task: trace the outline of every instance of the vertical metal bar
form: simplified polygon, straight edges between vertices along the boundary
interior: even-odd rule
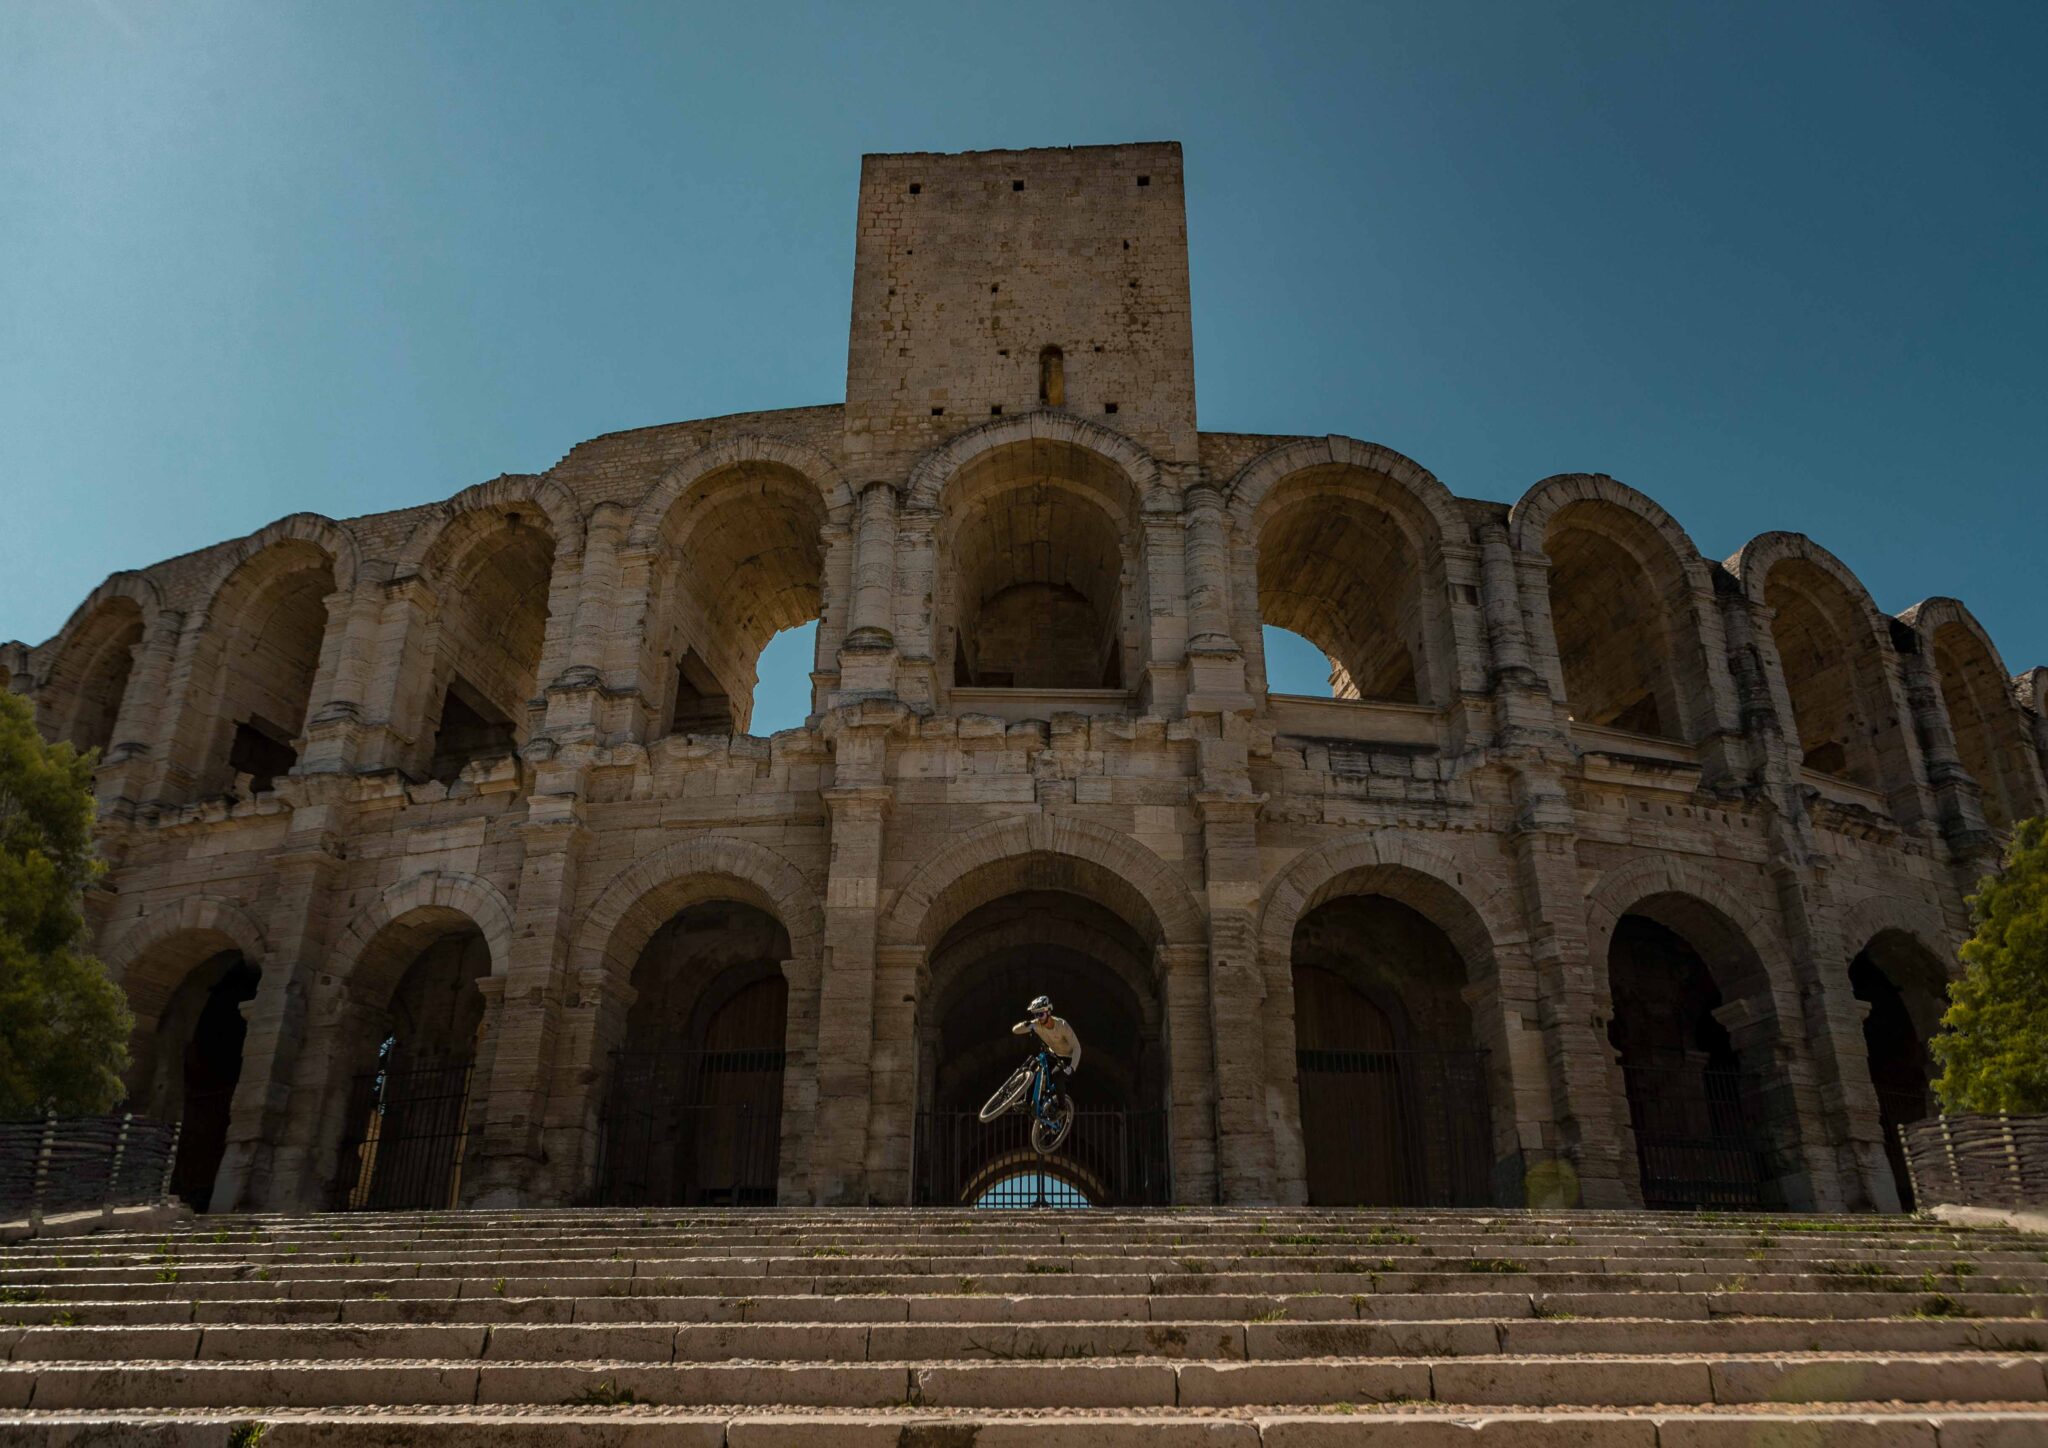
[[[133,1112],[123,1114],[115,1141],[103,1198],[103,1216],[110,1218],[120,1192],[120,1178],[133,1119]]]
[[[161,1179],[158,1200],[166,1202],[171,1199],[171,1187],[182,1134],[183,1121],[182,1114],[173,1125],[169,1146]]]

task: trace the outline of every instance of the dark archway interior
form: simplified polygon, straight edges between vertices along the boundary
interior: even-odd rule
[[[1034,995],[1046,994],[1080,1037],[1084,1057],[1073,1088],[1076,1101],[1086,1109],[1131,1110],[1157,1107],[1163,1099],[1164,1077],[1158,1010],[1151,987],[1150,951],[1135,930],[1113,912],[1089,899],[1059,891],[1024,891],[970,910],[944,937],[932,956],[932,1011],[926,1022],[928,1070],[922,1093],[930,1110],[973,1112],[1035,1046],[1035,1039],[1010,1033]]]
[[[1459,1205],[1489,1201],[1492,1151],[1487,1074],[1464,993],[1467,965],[1444,931],[1416,909],[1384,895],[1351,895],[1326,902],[1300,919],[1292,944],[1297,1076],[1310,1203],[1318,1205]]]
[[[1912,1210],[1914,1201],[1898,1127],[1930,1116],[1936,1107],[1930,1090],[1933,1076],[1926,1044],[1947,1006],[1945,983],[1939,961],[1902,932],[1885,932],[1871,941],[1851,962],[1850,983],[1856,998],[1869,1006],[1864,1022],[1864,1039],[1886,1152],[1903,1209]]]
[[[1767,1119],[1761,1078],[1741,1056],[1717,1013],[1725,1003],[1716,974],[1690,940],[1666,923],[1643,914],[1628,914],[1617,921],[1609,947],[1608,967],[1613,1006],[1607,1033],[1622,1066],[1647,1206],[1702,1206],[1761,1202],[1767,1173],[1761,1123]]]
[[[227,1141],[234,1092],[239,1079],[247,1027],[241,1007],[255,996],[261,973],[234,950],[213,957],[193,972],[166,1014],[166,1024],[192,1022],[182,1051],[178,1113],[181,1123],[177,1155],[173,1170],[173,1193],[199,1211],[207,1211]]]
[[[1612,505],[1579,503],[1560,511],[1544,544],[1550,560],[1549,591],[1554,635],[1572,717],[1585,723],[1674,739],[1683,737],[1683,720],[1671,647],[1671,616],[1655,580],[1637,555],[1665,551],[1647,522]]]
[[[338,1185],[345,1206],[358,1209],[391,1210],[442,1209],[454,1206],[459,1190],[475,1055],[484,1019],[484,998],[476,983],[492,971],[489,943],[472,922],[450,912],[450,919],[395,925],[389,929],[420,931],[425,938],[384,1001],[364,1021],[358,1049],[363,1064],[351,1082]]]
[[[781,965],[791,954],[788,933],[772,915],[751,905],[721,899],[694,905],[678,913],[649,939],[630,978],[637,997],[629,1010],[625,1048],[615,1055],[599,1193],[608,1203],[646,1205],[771,1205],[777,1193],[788,992]]]

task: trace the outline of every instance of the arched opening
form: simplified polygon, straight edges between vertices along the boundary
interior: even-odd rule
[[[1939,959],[1904,931],[1887,930],[1874,937],[1850,964],[1850,984],[1857,999],[1865,1004],[1864,1038],[1887,1159],[1890,1164],[1902,1209],[1913,1210],[1914,1197],[1898,1128],[1932,1115],[1937,1108],[1930,1088],[1934,1076],[1926,1044],[1938,1029],[1948,1004],[1946,977]]]
[[[1136,497],[1123,472],[1107,459],[1075,445],[1034,439],[995,449],[970,461],[945,487],[939,548],[942,675],[960,688],[1121,689],[1136,675]]]
[[[1148,929],[1089,894],[1077,892],[1066,872],[1049,860],[1044,871],[1023,866],[1008,877],[1021,887],[963,911],[932,948],[917,1011],[918,1104],[914,1196],[923,1205],[977,1204],[997,1183],[1050,1174],[1099,1205],[1166,1201],[1164,1017]],[[1077,1107],[1073,1132],[1052,1159],[1031,1150],[1028,1113],[1017,1111],[984,1125],[976,1112],[1007,1076],[1039,1049],[1036,1037],[1012,1034],[1030,999],[1047,994],[1082,1042],[1080,1070],[1060,1086]]]
[[[1588,724],[1682,741],[1688,735],[1684,693],[1676,663],[1679,622],[1687,610],[1684,576],[1664,539],[1646,518],[1610,502],[1587,500],[1567,504],[1553,515],[1543,542],[1550,564],[1548,586],[1553,632],[1572,718]]]
[[[1349,467],[1324,467],[1295,473],[1272,489],[1259,505],[1256,519],[1258,596],[1261,623],[1297,634],[1323,652],[1331,662],[1330,698],[1436,704],[1446,684],[1430,601],[1443,594],[1432,520],[1413,495],[1380,475]]]
[[[276,544],[244,563],[223,586],[210,611],[208,661],[201,667],[213,679],[212,742],[196,778],[200,796],[216,795],[232,789],[265,792],[296,763],[328,623],[326,601],[337,587],[330,557],[312,543],[294,540]]]
[[[1986,821],[1993,829],[2009,830],[2015,821],[2032,813],[2023,761],[2032,746],[2024,720],[2013,701],[2005,674],[1979,634],[1960,621],[1950,621],[1935,629],[1933,639],[1935,669],[1961,763],[1979,786],[1981,806]]]
[[[633,968],[625,1044],[614,1055],[605,1112],[598,1192],[602,1203],[615,1205],[762,1206],[777,1201],[789,993],[782,964],[790,958],[789,934],[774,916],[756,906],[721,899],[690,905],[653,933]]]
[[[97,609],[69,638],[39,693],[39,725],[47,738],[72,744],[77,751],[99,750],[103,754],[114,742],[114,732],[145,625],[141,609],[131,598],[116,596]]]
[[[350,1210],[430,1210],[458,1205],[475,1061],[485,1019],[485,1000],[477,983],[493,971],[489,943],[474,923],[457,911],[430,907],[415,911],[386,926],[365,954],[350,992],[353,1009],[340,1034],[358,1071],[350,1085],[336,1184],[341,1206]]]
[[[1782,1184],[1799,1171],[1797,1112],[1774,1059],[1776,1032],[1762,965],[1735,927],[1702,901],[1669,893],[1640,901],[1614,925],[1607,960],[1612,1009],[1606,1032],[1622,1069],[1645,1206],[1677,1208],[1804,1204]]]
[[[777,633],[763,649],[758,660],[748,724],[749,732],[765,737],[783,730],[804,727],[812,711],[817,625],[815,620]]]
[[[1019,1210],[1045,1209],[1064,1210],[1086,1209],[1097,1204],[1089,1197],[1085,1187],[1070,1180],[1055,1167],[1034,1164],[1018,1169],[1005,1169],[1007,1174],[997,1176],[984,1187],[975,1188],[969,1204],[977,1208]]]
[[[1261,629],[1268,690],[1275,693],[1331,697],[1346,677],[1322,649],[1300,635],[1267,623]]]
[[[1863,619],[1862,607],[1837,578],[1808,559],[1794,557],[1776,563],[1766,579],[1765,601],[1773,614],[1771,625],[1793,710],[1803,767],[1871,789],[1883,789],[1884,779],[1878,743],[1881,730],[1896,723],[1882,705],[1883,660]]]
[[[247,1027],[242,1009],[256,994],[261,972],[233,948],[210,953],[188,969],[147,1026],[143,1018],[148,1002],[137,1004],[138,1034],[149,1031],[148,1049],[136,1052],[131,1108],[151,1118],[179,1122],[178,1146],[172,1172],[172,1193],[198,1211],[208,1210],[228,1140],[233,1098],[239,1079]]]
[[[814,624],[822,609],[824,501],[812,480],[781,464],[747,461],[702,479],[669,511],[659,531],[648,622],[643,642],[642,677],[659,683],[657,735],[760,733],[753,717],[766,649],[790,631]],[[796,721],[808,714],[815,643],[813,628],[810,652],[775,684],[776,701],[787,717],[787,695],[800,684],[804,706]]]
[[[468,766],[511,757],[528,739],[539,690],[539,668],[547,628],[556,543],[545,519],[530,509],[512,506],[466,513],[438,540],[423,568],[434,581],[440,610],[433,630],[432,664],[424,688],[429,709],[421,767],[428,778],[453,783]]]
[[[1486,1053],[1478,1048],[1465,991],[1468,966],[1445,931],[1413,907],[1383,895],[1341,895],[1303,915],[1295,929],[1292,952],[1297,1083],[1309,1202],[1313,1205],[1410,1206],[1480,1205],[1490,1202],[1494,1150]]]

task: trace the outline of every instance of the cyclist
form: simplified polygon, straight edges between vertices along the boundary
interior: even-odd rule
[[[1081,1044],[1071,1025],[1053,1013],[1053,1005],[1048,996],[1040,995],[1031,1001],[1027,1009],[1027,1019],[1012,1026],[1013,1035],[1035,1034],[1055,1059],[1055,1068],[1060,1074],[1071,1077],[1077,1068],[1082,1052]]]

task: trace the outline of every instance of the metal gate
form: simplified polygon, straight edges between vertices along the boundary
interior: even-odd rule
[[[784,1050],[760,1049],[613,1054],[611,1086],[602,1118],[597,1204],[627,1206],[765,1206],[777,1201]]]
[[[404,1061],[396,1050],[387,1048],[382,1069],[357,1077],[351,1092],[347,1131],[342,1147],[340,1184],[343,1210],[426,1210],[453,1208],[460,1193],[460,1173],[467,1137],[469,1093],[474,1063],[466,1058],[429,1057],[415,1063]]]
[[[1297,1049],[1297,1072],[1311,1202],[1317,1205],[1417,1206],[1476,1206],[1492,1204],[1493,1145],[1485,1051],[1481,1050],[1355,1050]]]
[[[1740,1070],[1714,1067],[1623,1067],[1632,1127],[1636,1137],[1644,1205],[1673,1208],[1762,1206],[1765,1175],[1758,1136],[1751,1124]]]
[[[1172,1199],[1167,1120],[1165,1111],[1078,1110],[1068,1138],[1051,1157],[1042,1157],[1029,1145],[1029,1117],[1016,1110],[984,1125],[973,1112],[924,1112],[917,1115],[913,1145],[913,1196],[916,1205],[1085,1206],[1165,1205]]]

